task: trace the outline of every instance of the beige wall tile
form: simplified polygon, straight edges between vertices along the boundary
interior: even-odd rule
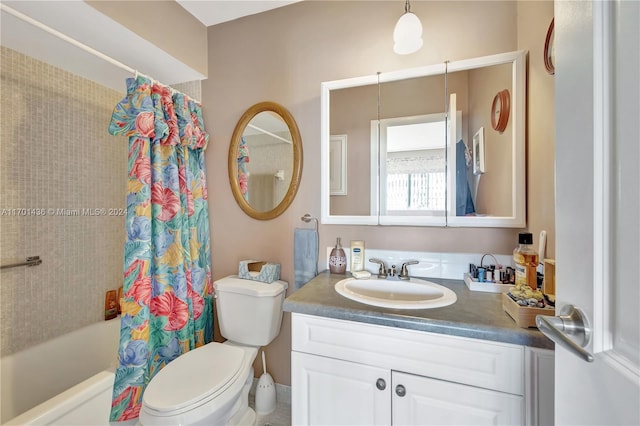
[[[9,269],[0,271],[0,355],[7,355],[84,326],[104,319],[104,292],[122,285],[122,263],[124,235],[124,216],[90,216],[83,214],[82,209],[124,209],[127,166],[127,139],[109,135],[107,129],[113,107],[124,95],[2,46],[1,55],[0,213],[0,262],[5,263],[22,260],[28,256],[39,255],[44,262],[40,266]],[[63,216],[49,209],[78,210],[78,216]]]

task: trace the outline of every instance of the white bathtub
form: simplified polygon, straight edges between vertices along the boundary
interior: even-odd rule
[[[113,386],[115,375],[113,371],[103,371],[99,373],[10,420],[3,425],[49,425],[72,426],[104,426],[109,425],[109,418]]]
[[[91,325],[20,352],[0,358],[1,402],[0,423],[10,425],[108,425],[112,390],[119,338],[119,320],[111,320]]]

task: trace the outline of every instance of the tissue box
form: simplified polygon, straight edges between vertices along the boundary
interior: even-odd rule
[[[280,273],[281,265],[278,263],[273,263],[261,261],[249,260],[244,260],[239,262],[239,269],[238,274],[239,278],[248,279],[267,283],[271,283],[280,279]]]

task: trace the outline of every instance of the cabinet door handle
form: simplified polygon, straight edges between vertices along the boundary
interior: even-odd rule
[[[406,390],[404,386],[402,385],[397,385],[395,390],[397,395],[400,397],[404,397],[406,394]]]
[[[384,379],[380,378],[376,380],[376,387],[380,390],[384,390],[386,387],[386,383]]]

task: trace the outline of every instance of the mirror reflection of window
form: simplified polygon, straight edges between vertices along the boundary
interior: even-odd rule
[[[400,117],[380,120],[380,213],[384,215],[393,214],[399,215],[428,214],[436,216],[444,216],[446,207],[446,113],[439,113],[416,116]]]
[[[436,117],[435,121],[428,121],[416,124],[400,125],[392,125],[387,127],[386,184],[386,211],[395,210],[423,210],[444,211],[446,183],[445,168],[445,122],[444,117]]]

